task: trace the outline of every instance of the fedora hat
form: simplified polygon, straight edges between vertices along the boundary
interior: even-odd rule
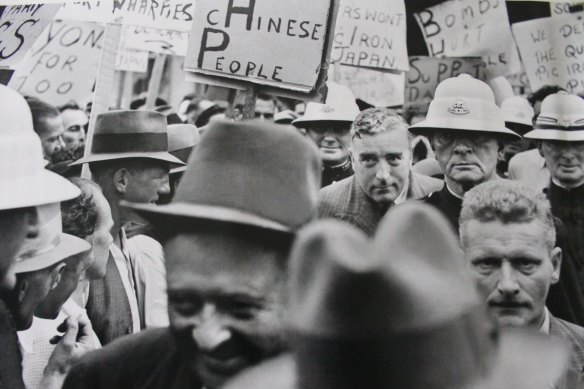
[[[79,189],[68,181],[60,176],[45,169],[46,162],[43,158],[42,148],[40,139],[33,129],[32,116],[28,105],[22,96],[6,86],[0,85],[0,114],[4,122],[0,130],[0,210],[14,209],[58,202],[71,199],[80,195]]]
[[[316,215],[318,191],[320,184],[320,162],[316,147],[293,128],[259,121],[230,122],[219,121],[211,123],[197,147],[190,157],[187,168],[171,203],[166,205],[123,203],[154,223],[162,219],[202,219],[246,225],[265,229],[290,233],[311,220]]]
[[[353,94],[348,87],[331,82],[327,82],[328,92],[325,104],[310,102],[307,105],[303,116],[293,121],[292,124],[297,127],[305,127],[325,122],[334,122],[351,124],[359,113],[360,111]]]
[[[193,149],[200,141],[200,136],[197,127],[191,124],[174,124],[172,125],[168,125],[168,150],[170,154],[176,157],[186,164]],[[186,171],[186,165],[171,169],[170,174]]]
[[[62,223],[61,218],[60,203],[53,203],[37,207],[39,222],[39,234],[34,238],[27,238],[24,242],[23,246],[17,256],[14,268],[14,273],[22,273],[40,270],[48,267],[74,255],[80,254],[91,250],[91,245],[83,239],[62,232]]]
[[[406,388],[410,389],[495,388],[541,388],[559,378],[566,368],[569,352],[563,342],[528,332],[507,332],[497,335],[465,267],[456,239],[444,217],[436,210],[424,204],[404,204],[389,211],[382,221],[374,241],[368,241],[364,234],[347,223],[332,220],[313,223],[300,231],[291,253],[288,292],[291,354],[255,368],[227,385],[226,389],[314,389]],[[528,367],[529,371],[523,371],[518,386],[492,386],[506,382],[502,379]]]
[[[563,90],[559,92],[548,96],[542,101],[540,113],[536,120],[534,130],[525,135],[526,138],[544,140],[573,141],[584,141],[584,100],[578,96],[569,94]]]
[[[461,75],[444,80],[437,86],[434,97],[429,106],[426,119],[411,126],[410,131],[417,135],[428,135],[438,129],[456,131],[479,132],[490,133],[508,138],[521,139],[520,135],[505,127],[505,122],[501,110],[495,103],[495,98],[491,89],[486,83],[467,74]]]
[[[87,155],[72,163],[71,165],[126,158],[150,158],[168,162],[172,164],[185,165],[179,159],[168,153],[167,124],[166,118],[163,114],[153,111],[139,111],[122,110],[103,113],[97,116],[90,151]]]

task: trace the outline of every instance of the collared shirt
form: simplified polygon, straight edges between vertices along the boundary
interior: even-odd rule
[[[447,183],[445,183],[445,186],[450,193],[451,194],[455,197],[461,200],[463,200],[463,196],[459,195],[449,187]]]
[[[134,274],[134,267],[128,250],[128,246],[125,232],[123,228],[120,231],[120,247],[117,247],[114,242],[110,246],[110,251],[120,275],[128,300],[130,307],[133,326],[132,331],[134,333],[141,331],[140,316],[138,305],[136,289],[135,285],[136,281]]]
[[[543,334],[549,335],[550,331],[550,315],[548,310],[546,306],[544,309],[544,320],[538,331]]]
[[[394,200],[394,204],[397,205],[402,203],[406,201],[409,187],[409,177],[406,181],[404,186],[399,196]]]

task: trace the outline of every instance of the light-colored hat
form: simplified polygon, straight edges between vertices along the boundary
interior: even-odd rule
[[[507,123],[512,123],[524,125],[529,127],[533,127],[534,110],[528,100],[520,96],[512,96],[514,97],[509,97],[504,100],[501,105],[504,121]]]
[[[303,116],[293,121],[292,124],[298,127],[303,127],[316,124],[324,121],[329,122],[352,123],[360,112],[354,96],[350,89],[346,87],[332,82],[327,82],[328,92],[325,104],[310,102],[306,105],[306,109]]]
[[[0,210],[28,207],[72,199],[80,195],[80,190],[74,185],[60,176],[45,169],[46,162],[43,158],[42,146],[39,136],[34,132],[31,113],[27,103],[21,95],[6,86],[0,85],[0,116],[4,122],[0,128]]]
[[[170,154],[176,157],[186,164],[191,153],[194,148],[200,141],[200,136],[197,127],[191,124],[175,124],[171,125],[168,125],[168,150]],[[171,174],[186,171],[186,165],[174,168],[170,170]]]
[[[485,132],[517,139],[522,138],[517,134],[506,127],[501,110],[495,103],[494,95],[490,87],[485,83],[466,74],[444,80],[437,86],[434,98],[430,104],[426,119],[411,126],[410,131],[415,134],[428,135],[438,129],[456,131]]]
[[[91,249],[91,245],[83,239],[62,232],[62,225],[61,218],[60,203],[54,203],[36,207],[39,220],[39,232],[36,238],[26,238],[14,264],[14,273],[21,273],[30,272],[44,269],[74,255],[86,252]]]
[[[487,313],[464,264],[456,238],[444,217],[435,209],[423,204],[405,204],[391,209],[381,222],[374,241],[368,240],[363,233],[347,223],[329,220],[315,222],[299,232],[290,257],[289,297],[290,339],[292,356],[284,357],[252,369],[227,385],[225,389],[361,389],[406,388],[410,389],[495,388],[533,389],[546,388],[560,378],[569,360],[569,347],[562,341],[528,331],[497,331]]]
[[[569,94],[563,90],[559,92],[548,96],[542,101],[540,113],[536,120],[535,129],[524,136],[527,138],[545,140],[574,141],[584,141],[584,100],[578,96]]]

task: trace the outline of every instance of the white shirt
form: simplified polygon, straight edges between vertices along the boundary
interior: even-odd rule
[[[550,315],[548,310],[546,306],[544,309],[544,320],[542,324],[539,329],[539,332],[543,334],[549,335],[550,331]]]

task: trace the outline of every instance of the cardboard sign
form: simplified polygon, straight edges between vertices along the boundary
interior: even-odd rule
[[[424,36],[430,56],[443,57],[441,56],[456,57],[479,56],[483,58],[487,78],[516,73],[521,70],[521,63],[513,40],[505,3],[501,0],[450,0],[414,14]]]
[[[241,0],[235,5],[233,0],[198,0],[185,63],[185,70],[208,75],[222,77],[308,93],[314,89],[327,58],[332,17],[331,10],[335,10],[333,1],[293,0]]]
[[[584,13],[579,13],[532,20],[513,25],[513,30],[523,61],[532,91],[536,91],[544,85],[557,85],[564,88],[571,94],[584,92]]]
[[[485,80],[484,69],[481,57],[451,58],[441,58],[418,56],[413,56],[409,58],[410,70],[406,75],[405,86],[405,105],[410,106],[414,106],[421,112],[426,112],[430,101],[433,99],[435,90],[439,83],[448,78],[455,77],[461,74],[466,73],[478,79]]]
[[[113,0],[71,0],[63,4],[62,8],[56,14],[55,19],[60,20],[68,20],[92,22],[105,23],[112,19]]]
[[[11,79],[9,86],[24,95],[32,95],[58,106],[71,100],[78,101],[84,100],[91,95],[97,74],[101,54],[104,43],[104,27],[95,23],[55,21],[39,38],[27,54]]]
[[[186,56],[188,44],[189,34],[184,32],[169,30],[165,30],[136,26],[124,26],[122,37],[126,48],[143,51],[148,51],[156,53],[180,56]]]
[[[6,7],[0,19],[0,67],[8,67],[12,66],[22,59],[26,53],[43,31],[48,26],[61,5],[59,4],[31,4],[29,5],[14,5]]]
[[[403,105],[404,101],[404,93],[405,73],[394,74],[372,70],[350,66],[339,65],[335,65],[335,81],[340,84],[348,87],[356,97],[374,106],[390,106]]]
[[[512,89],[513,89],[514,95],[528,95],[532,93],[527,75],[525,71],[516,74],[505,76],[511,85]]]
[[[126,24],[188,32],[191,28],[193,22],[194,8],[194,0],[113,0],[112,15],[114,19],[121,17],[123,18],[122,23]]]
[[[571,2],[550,2],[550,8],[551,16],[562,16],[567,14],[584,10],[584,2],[580,1],[573,1]]]
[[[117,55],[115,69],[121,71],[135,72],[139,73],[143,73],[147,72],[149,55],[147,51],[141,51],[126,49],[119,49]]]
[[[333,50],[331,56],[331,62],[354,66],[390,70],[408,70],[408,62],[406,38],[406,21],[405,6],[403,0],[341,0],[337,17],[334,36]]]

